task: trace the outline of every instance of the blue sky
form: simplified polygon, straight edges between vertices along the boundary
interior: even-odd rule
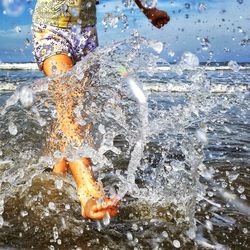
[[[155,28],[151,25],[140,11],[135,7],[133,12],[130,8],[123,7],[122,0],[101,0],[97,8],[98,26],[97,24],[100,46],[104,46],[109,43],[115,40],[122,40],[130,37],[132,30],[136,29],[143,36],[147,38],[160,41],[164,44],[164,48],[160,56],[170,61],[178,61],[183,52],[190,51],[198,56],[201,61],[206,61],[210,58],[213,61],[225,61],[234,60],[240,62],[250,62],[250,44],[249,40],[250,28],[250,0],[181,0],[172,1],[164,0],[158,0],[157,7],[168,12],[171,17],[171,22],[165,27],[159,30]],[[31,13],[34,8],[36,1],[26,0],[17,0],[23,3],[23,13],[16,16],[6,14],[2,4],[0,7],[0,61],[5,62],[22,62],[33,61],[32,51],[31,34],[30,28],[31,24]],[[120,20],[116,28],[109,26],[106,31],[102,22],[103,18],[106,13],[110,13],[115,16],[127,15],[129,22],[129,28],[124,31],[122,22]],[[248,44],[242,45],[247,40]],[[1,0],[2,2],[8,0]]]

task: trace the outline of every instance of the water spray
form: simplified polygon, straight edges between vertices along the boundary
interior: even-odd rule
[[[147,130],[148,126],[148,115],[147,98],[137,82],[129,75],[128,71],[124,66],[120,66],[118,70],[118,71],[122,77],[124,77],[126,81],[137,101],[139,105],[141,125],[142,125],[139,131],[139,137],[137,141],[131,154],[131,159],[130,159],[127,171],[127,177],[126,182],[130,185],[126,185],[123,189],[118,195],[119,200],[123,198],[127,192],[133,193],[131,192],[136,191],[138,191],[138,188],[135,182],[135,173],[138,167],[143,156],[144,147],[146,143]]]

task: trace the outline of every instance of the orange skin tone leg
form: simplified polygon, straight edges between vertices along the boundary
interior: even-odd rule
[[[64,158],[60,160],[54,165],[53,170],[54,173],[61,174],[66,173],[68,169],[68,161]]]
[[[67,71],[73,67],[73,63],[71,58],[65,54],[58,54],[60,55],[55,55],[48,58],[44,61],[43,66],[43,70],[46,76],[50,76],[54,74],[54,75],[58,75],[62,73]],[[53,66],[56,66],[56,70],[54,72],[53,70]]]
[[[67,159],[62,159],[55,164],[54,167],[53,172],[58,174],[62,174],[66,173],[69,168],[76,183],[77,188],[80,202],[82,209],[82,216],[89,219],[100,220],[106,217],[107,212],[112,217],[117,214],[117,208],[118,202],[113,198],[109,198],[105,197],[104,193],[100,185],[96,181],[92,172],[91,166],[91,162],[89,158],[82,158],[70,163]],[[61,74],[67,71],[73,67],[73,63],[70,57],[65,54],[58,55],[52,56],[45,60],[43,64],[43,69],[44,73],[48,76]],[[67,115],[58,114],[62,119],[66,119],[67,126],[60,126],[66,136],[70,137],[69,140],[76,140],[81,142],[82,140],[78,134],[78,125],[73,121],[72,112],[66,111],[59,108],[58,107],[57,112],[63,112]],[[61,107],[60,100],[56,100],[56,106]],[[58,122],[65,123],[65,120],[58,119]],[[69,106],[72,106],[72,104],[69,100]],[[103,202],[97,202],[101,198]],[[69,107],[69,110],[72,110],[72,107]],[[57,89],[60,91],[60,88]]]

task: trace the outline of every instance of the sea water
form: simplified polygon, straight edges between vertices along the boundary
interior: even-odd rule
[[[61,78],[59,84],[75,88],[88,77],[90,81],[82,90],[86,93],[75,108],[74,114],[80,125],[93,124],[91,144],[86,140],[81,146],[69,145],[63,154],[59,151],[48,152],[48,139],[51,132],[51,127],[57,116],[52,96],[48,94],[48,85],[53,79],[45,78],[37,71],[17,70],[1,70],[0,160],[1,181],[0,208],[0,241],[3,247],[45,249],[184,249],[200,248],[223,249],[234,248],[245,249],[249,248],[249,159],[250,154],[249,143],[249,70],[231,62],[226,68],[201,66],[196,55],[186,52],[177,64],[169,65],[152,50],[152,42],[137,36],[130,40],[114,44],[109,47],[99,49]],[[57,176],[51,172],[52,166],[63,155],[73,160],[85,155],[92,158],[94,171],[98,180],[102,182],[107,195],[117,194],[121,201],[119,216],[113,219],[106,218],[98,223],[82,219],[74,182],[71,176]],[[126,74],[121,74],[121,67],[126,70]]]

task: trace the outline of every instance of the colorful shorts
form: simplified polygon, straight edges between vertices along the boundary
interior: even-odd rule
[[[34,52],[33,53],[36,61],[41,71],[42,70],[43,62],[48,58],[54,55],[62,54],[66,54],[71,57],[74,63],[81,60],[85,56],[90,52],[94,50],[98,45],[98,40],[97,35],[96,28],[91,26],[83,28],[79,27],[64,29],[66,28],[59,28],[47,25],[41,24],[33,24],[32,28]]]

